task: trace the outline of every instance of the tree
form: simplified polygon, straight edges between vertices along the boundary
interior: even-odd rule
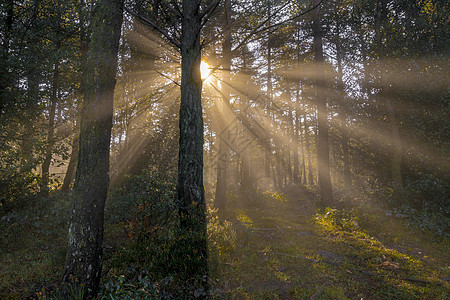
[[[83,95],[83,104],[80,133],[79,155],[70,216],[66,268],[63,280],[70,281],[75,277],[83,286],[84,298],[94,298],[97,292],[101,274],[104,207],[109,181],[109,152],[112,122],[113,98],[117,65],[117,57],[123,14],[123,0],[97,0],[95,4],[91,24],[91,34],[86,66],[84,70]]]
[[[314,53],[315,54],[316,72],[316,100],[318,124],[318,136],[317,155],[319,175],[318,178],[320,189],[321,202],[324,204],[331,204],[333,200],[332,191],[330,172],[329,153],[328,128],[327,106],[326,93],[323,92],[326,88],[326,83],[324,69],[324,62],[322,38],[322,32],[320,8],[321,0],[314,0],[313,5],[317,6],[314,13],[313,20]]]
[[[230,88],[229,88],[231,68],[231,49],[232,45],[231,38],[231,0],[225,0],[224,5],[224,19],[223,23],[224,39],[222,46],[223,59],[223,63],[222,65],[224,70],[223,75],[224,76],[223,80],[225,83],[223,87],[222,97],[222,101],[219,100],[217,104],[218,116],[218,134],[220,134],[218,143],[219,143],[218,155],[217,176],[215,203],[217,208],[221,209],[225,208],[226,204],[227,178],[227,170],[229,151],[228,147],[224,139],[227,139],[227,133],[224,131],[226,122],[225,117],[226,104],[223,101],[229,102],[230,96]]]
[[[200,71],[201,53],[200,34],[203,16],[200,10],[200,0],[186,0],[182,6],[183,10],[181,44],[181,53],[182,61],[180,119],[180,134],[179,147],[178,170],[177,201],[178,201],[181,230],[185,231],[191,235],[187,241],[195,244],[191,253],[186,253],[187,263],[192,263],[196,260],[200,260],[198,269],[189,271],[187,275],[193,276],[198,275],[202,276],[207,274],[207,244],[206,221],[206,207],[203,183],[203,125],[201,100],[202,82]]]

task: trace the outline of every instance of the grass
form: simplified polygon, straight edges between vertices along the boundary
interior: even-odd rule
[[[268,192],[253,195],[251,200],[234,197],[230,204],[233,208],[223,212],[212,209],[208,211],[209,218],[210,270],[212,299],[449,299],[449,240],[407,225],[403,220],[384,215],[381,211],[363,209],[357,210],[341,203],[338,209],[320,209],[314,193],[302,188],[292,188],[283,192]],[[0,222],[2,235],[0,241],[0,299],[21,299],[39,295],[38,299],[58,299],[55,286],[62,274],[65,254],[67,201],[59,197],[41,202]],[[105,246],[102,290],[104,294],[115,294],[116,300],[126,297],[137,298],[151,295],[180,298],[188,283],[182,286],[169,274],[164,274],[166,262],[170,263],[170,248],[165,249],[165,243],[170,243],[170,237],[149,240],[144,243],[128,236],[123,225],[108,222],[105,226]]]
[[[431,238],[430,234],[413,231],[394,218],[367,212],[353,212],[342,210],[318,210],[316,198],[305,190],[290,191],[283,194],[265,192],[265,200],[240,206],[229,213],[237,234],[234,256],[228,261],[224,261],[219,269],[214,275],[214,299],[398,299],[447,299],[449,295],[449,285],[447,281],[439,279],[449,277],[448,250],[449,244],[447,239]]]

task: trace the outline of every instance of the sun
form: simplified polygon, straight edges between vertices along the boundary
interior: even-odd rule
[[[207,81],[210,74],[210,67],[206,61],[202,60],[201,63],[200,67],[201,73],[201,77],[203,81]]]

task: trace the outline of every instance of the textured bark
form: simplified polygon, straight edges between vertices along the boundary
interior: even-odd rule
[[[320,6],[319,6],[314,10],[313,25],[314,48],[317,77],[316,82],[316,99],[318,123],[318,145],[317,149],[318,167],[318,179],[320,191],[321,202],[326,205],[332,204],[333,200],[332,191],[330,171],[329,150],[328,132],[327,107],[326,95],[322,92],[326,84],[324,76],[325,76],[323,66],[324,62],[321,25]],[[318,0],[314,0],[314,5],[317,5],[322,1]]]
[[[203,127],[201,97],[202,83],[200,71],[201,55],[200,33],[201,29],[201,17],[199,12],[200,0],[184,0],[183,5],[182,32],[181,43],[182,66],[180,118],[179,129],[180,129],[178,171],[177,199],[179,207],[180,225],[182,237],[187,235],[187,242],[192,245],[185,250],[183,259],[186,263],[186,277],[198,278],[207,274],[207,245],[206,222],[206,208],[203,183]]]
[[[109,182],[109,154],[113,109],[113,97],[117,67],[117,57],[123,13],[123,0],[98,0],[95,4],[91,26],[91,38],[88,53],[83,90],[84,98],[81,122],[78,162],[70,216],[68,240],[68,251],[64,281],[70,281],[77,279],[83,286],[85,299],[93,298],[97,293],[101,275],[104,208]]]
[[[228,137],[227,133],[223,133],[225,126],[225,121],[224,117],[225,107],[227,103],[223,103],[219,100],[217,104],[218,116],[218,132],[223,134],[219,138],[219,148],[217,172],[217,179],[215,199],[215,204],[217,208],[224,209],[226,206],[227,176],[228,158],[229,150],[227,145],[223,139],[229,138]],[[231,0],[225,0],[224,5],[224,22],[223,26],[224,30],[224,41],[222,46],[223,56],[223,82],[230,83],[231,53],[231,48],[232,46],[230,25],[231,27]],[[230,96],[230,90],[228,84],[223,85],[223,101],[229,102]]]

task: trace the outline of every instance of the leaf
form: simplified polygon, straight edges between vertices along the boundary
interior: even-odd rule
[[[383,267],[387,269],[398,269],[400,268],[400,264],[398,263],[393,262],[388,260],[385,261],[379,265],[379,266]]]

